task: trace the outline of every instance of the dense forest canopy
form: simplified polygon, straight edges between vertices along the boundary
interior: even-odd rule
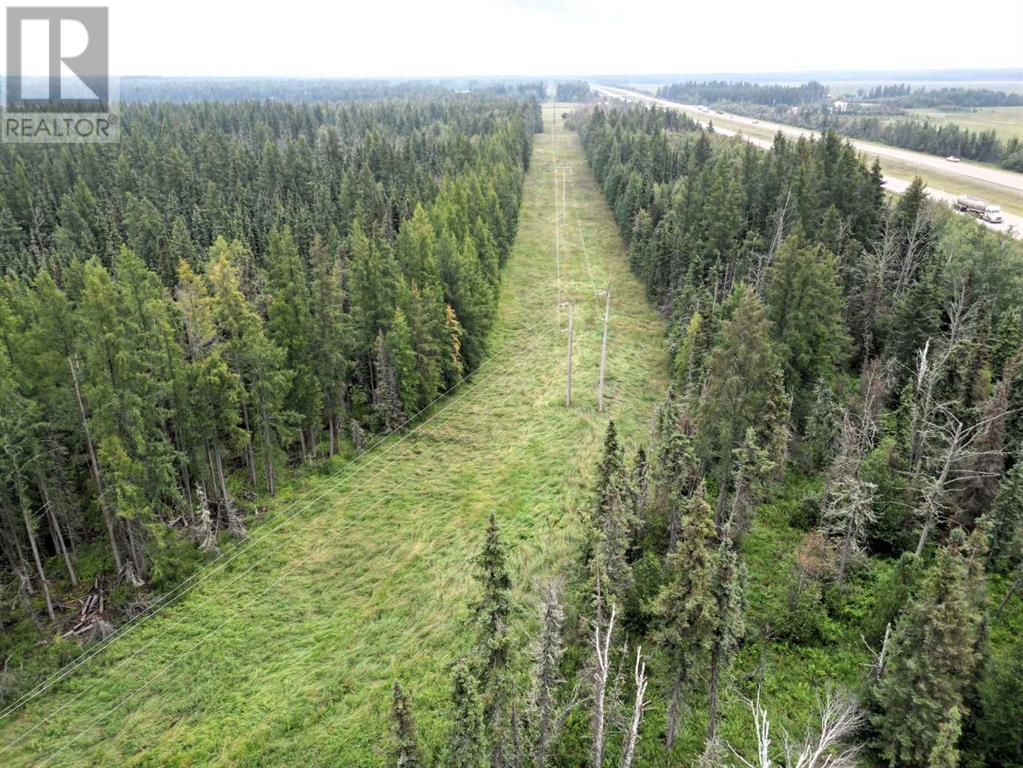
[[[543,81],[531,80],[512,81],[459,78],[445,78],[414,80],[373,80],[239,77],[233,78],[198,78],[127,77],[119,79],[119,95],[122,100],[147,102],[160,101],[180,102],[269,100],[287,102],[344,102],[388,98],[419,98],[434,97],[442,100],[456,90],[484,95],[544,99],[546,86]]]
[[[863,94],[867,100],[881,100],[905,108],[931,108],[964,109],[990,107],[1023,106],[1023,94],[977,88],[944,87],[940,88],[927,88],[922,86],[914,89],[907,85],[900,86],[879,86]]]
[[[827,94],[827,87],[818,82],[810,82],[800,85],[771,85],[746,82],[713,81],[705,82],[687,81],[683,83],[675,83],[658,88],[657,95],[662,98],[686,103],[701,104],[712,104],[722,102],[744,102],[768,105],[784,104],[788,106],[822,102]]]
[[[340,103],[222,102],[125,104],[119,145],[0,148],[0,436],[0,572],[19,599],[4,617],[3,654],[31,639],[31,622],[44,604],[52,621],[58,596],[42,563],[59,558],[61,587],[106,576],[120,583],[158,587],[175,583],[225,530],[244,537],[246,512],[256,495],[274,495],[285,465],[334,454],[343,443],[361,451],[368,433],[391,433],[481,363],[496,305],[499,271],[515,234],[523,178],[540,114],[535,100],[450,94]]]
[[[586,81],[567,81],[565,82],[558,82],[556,86],[556,100],[560,102],[579,102],[586,101],[590,98],[591,92],[589,85]]]

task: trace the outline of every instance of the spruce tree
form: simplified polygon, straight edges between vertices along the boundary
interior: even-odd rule
[[[692,438],[690,434],[692,427],[673,391],[669,389],[668,395],[658,408],[655,434],[656,452],[653,472],[654,486],[654,506],[667,532],[665,540],[668,553],[674,549],[680,535],[685,500],[694,490],[699,480],[699,463],[694,451]]]
[[[344,310],[346,298],[342,285],[343,281],[342,267],[322,238],[318,234],[314,239],[310,252],[311,270],[311,290],[310,311],[314,326],[311,332],[312,357],[319,390],[323,398],[322,408],[327,425],[329,442],[328,453],[334,456],[343,428],[347,390],[346,382],[353,366],[351,360],[353,341],[350,336],[349,319]]]
[[[682,501],[683,507],[679,540],[664,562],[665,582],[654,600],[651,611],[654,617],[653,640],[660,648],[667,665],[666,676],[671,682],[666,728],[666,744],[669,752],[673,747],[677,732],[682,700],[688,686],[698,675],[709,659],[712,638],[718,617],[718,608],[715,596],[715,580],[718,576],[713,511],[705,499],[702,482],[691,497]]]
[[[416,413],[422,387],[422,371],[417,365],[416,355],[413,345],[412,332],[404,312],[397,307],[386,335],[387,360],[394,372],[399,397],[404,415],[407,419]]]
[[[392,688],[392,706],[393,728],[395,744],[393,750],[393,765],[397,768],[419,768],[420,764],[419,752],[411,701],[398,681],[394,681]]]
[[[1004,569],[1014,551],[1023,547],[1023,455],[1017,455],[1013,466],[1003,478],[990,516],[992,528],[989,559],[993,567],[999,570]]]
[[[892,638],[890,655],[876,690],[879,711],[873,719],[880,736],[882,756],[894,764],[926,768],[948,714],[954,708],[962,709],[965,690],[977,662],[976,640],[980,617],[972,593],[970,566],[967,555],[965,537],[956,530],[948,547],[942,550],[915,597],[899,618]]]
[[[717,522],[720,528],[732,489],[735,465],[733,453],[747,437],[748,430],[753,429],[758,447],[769,449],[769,458],[777,460],[783,455],[786,442],[787,403],[781,379],[781,368],[770,337],[771,327],[763,305],[749,288],[739,285],[729,299],[726,313],[707,363],[707,377],[697,414],[697,445],[704,460],[714,467],[718,483]]]
[[[508,758],[508,747],[506,730],[511,714],[511,691],[510,668],[511,642],[509,636],[510,597],[511,581],[507,566],[507,551],[501,539],[496,516],[492,511],[487,526],[482,549],[476,561],[482,595],[472,606],[476,635],[476,646],[474,675],[478,681],[484,707],[484,714],[490,748],[491,766],[503,768]]]
[[[713,595],[715,603],[715,615],[710,648],[709,698],[707,742],[712,745],[717,739],[718,702],[720,682],[734,656],[738,643],[744,632],[743,607],[743,591],[744,573],[726,523],[717,547],[713,587]]]
[[[248,257],[248,249],[238,241],[229,244],[221,238],[210,248],[210,261],[207,272],[211,288],[211,306],[214,325],[224,344],[223,355],[231,371],[239,376],[243,386],[242,411],[242,426],[248,434],[246,441],[246,456],[251,480],[255,482],[257,461],[262,466],[265,489],[271,496],[276,494],[278,476],[277,467],[281,443],[289,433],[295,418],[285,404],[292,374],[285,366],[285,353],[267,337],[262,319],[249,303],[241,289],[240,275],[235,263]]]
[[[391,361],[383,331],[378,335],[375,347],[375,367],[376,385],[373,392],[373,404],[380,429],[388,433],[399,431],[406,425],[405,411],[394,366]]]
[[[794,399],[794,415],[797,424],[801,425],[809,412],[814,384],[820,380],[830,380],[845,351],[844,308],[834,255],[821,245],[812,246],[793,236],[786,239],[777,252],[768,273],[766,299],[772,334],[777,342],[785,374],[785,384]]]
[[[1017,636],[1011,646],[1000,653],[992,654],[987,661],[979,687],[979,706],[975,728],[976,732],[974,753],[979,753],[984,765],[1014,767],[1023,766],[1023,730],[1018,726],[1023,720],[1023,644]]]
[[[306,272],[290,228],[286,226],[281,232],[274,230],[270,232],[267,257],[269,272],[270,303],[267,309],[267,329],[269,337],[278,348],[284,351],[284,367],[291,372],[290,386],[286,401],[288,409],[300,415],[298,435],[302,444],[304,457],[310,454],[318,425],[322,399],[316,374],[314,328],[311,312]]]
[[[540,606],[540,631],[531,648],[532,672],[532,685],[529,702],[530,728],[533,746],[533,763],[536,768],[545,768],[558,728],[558,714],[556,710],[559,688],[563,682],[560,669],[566,646],[562,634],[565,617],[557,588],[549,583],[544,591]]]
[[[961,719],[959,707],[952,707],[939,729],[928,759],[928,768],[958,768],[960,755],[957,745],[961,734]]]
[[[632,526],[628,501],[629,489],[622,448],[618,443],[616,427],[613,420],[608,423],[605,438],[603,456],[599,465],[593,510],[591,514],[591,543],[590,562],[591,574],[599,588],[600,595],[613,595],[619,605],[624,605],[626,597],[633,585],[633,573],[627,557],[630,546],[630,534]]]
[[[451,768],[487,768],[487,742],[484,729],[484,719],[483,704],[478,689],[478,682],[463,659],[454,666],[453,674],[451,723],[448,737],[447,764]]]

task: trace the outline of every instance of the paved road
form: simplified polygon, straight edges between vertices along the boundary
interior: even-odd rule
[[[894,159],[913,164],[919,168],[924,179],[928,168],[939,170],[944,173],[1005,188],[1019,195],[1023,202],[1023,174],[1016,173],[965,162],[954,165],[939,157],[868,142],[848,139],[857,150],[871,156]],[[708,122],[700,116],[713,120],[714,115],[702,111],[698,106],[681,104],[636,91],[614,87],[592,84],[591,88],[602,95],[631,102],[648,103],[685,112],[704,125]],[[794,137],[817,138],[818,132],[777,123],[761,121],[755,124],[752,118],[722,112],[721,117],[735,123],[744,124]],[[999,225],[980,222],[992,229],[1013,234],[1018,239],[1023,239],[1023,217],[1003,211],[1004,223]],[[898,194],[905,190],[912,181],[884,174],[885,189]],[[955,201],[956,195],[928,185],[928,194],[933,198],[949,204]],[[772,141],[760,137],[743,135],[752,144],[766,149],[771,147]],[[715,124],[715,131],[727,136],[736,135],[737,131]]]

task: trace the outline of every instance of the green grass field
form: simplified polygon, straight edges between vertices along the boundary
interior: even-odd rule
[[[0,764],[7,766],[384,766],[390,681],[399,677],[411,692],[426,752],[436,754],[443,743],[443,720],[448,694],[448,665],[463,648],[460,628],[472,590],[471,566],[487,515],[496,510],[511,550],[519,608],[531,617],[531,594],[573,552],[607,418],[594,407],[604,298],[593,295],[612,275],[613,295],[608,372],[609,410],[629,439],[644,438],[667,383],[662,323],[629,273],[613,219],[586,165],[576,136],[552,129],[553,111],[546,109],[547,132],[537,137],[516,244],[504,272],[499,322],[491,338],[491,355],[472,380],[435,407],[408,437],[391,439],[348,466],[341,457],[328,470],[296,481],[273,504],[266,518],[250,527],[250,543],[225,546],[225,554],[244,553],[180,601],[125,636],[21,712],[0,722]],[[566,337],[558,327],[559,282],[561,300],[576,302],[573,407],[564,407]],[[555,258],[555,164],[568,180],[559,260]],[[297,509],[305,509],[276,533],[270,528]]]
[[[915,117],[941,124],[953,123],[973,131],[994,130],[1001,139],[1005,141],[1014,137],[1023,140],[1023,107],[998,107],[996,108],[980,108],[970,111],[950,111],[931,109],[913,109],[908,112]]]

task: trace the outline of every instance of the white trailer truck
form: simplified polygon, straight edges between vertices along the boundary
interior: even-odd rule
[[[1003,223],[1003,216],[999,207],[995,205],[989,205],[983,201],[975,197],[969,196],[959,196],[956,200],[953,206],[956,211],[967,213],[990,223]]]

